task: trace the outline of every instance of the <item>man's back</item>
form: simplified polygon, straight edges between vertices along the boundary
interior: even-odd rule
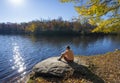
[[[72,50],[66,50],[65,53],[65,57],[69,60],[74,60],[74,56]]]

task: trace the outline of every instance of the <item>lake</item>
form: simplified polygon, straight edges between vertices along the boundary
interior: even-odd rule
[[[116,49],[120,49],[120,36],[89,36],[71,37],[67,37],[69,36],[63,37],[48,37],[46,36],[42,37],[26,36],[22,36],[16,35],[18,36],[10,35],[0,35],[0,83],[14,83],[18,82],[16,81],[23,77],[30,72],[33,66],[37,63],[47,58],[55,56],[59,56],[61,52],[62,52],[65,50],[65,46],[68,45],[70,45],[72,50],[74,51],[74,54],[79,56],[80,55],[88,56],[100,54],[103,54],[107,52],[111,52],[115,50]]]

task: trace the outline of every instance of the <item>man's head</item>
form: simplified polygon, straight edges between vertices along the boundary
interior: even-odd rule
[[[70,50],[70,46],[66,46],[66,49]]]

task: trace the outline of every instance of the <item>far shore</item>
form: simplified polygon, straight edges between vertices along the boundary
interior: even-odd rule
[[[86,61],[87,66],[88,64],[88,69],[96,75],[100,77],[100,78],[104,80],[105,83],[120,83],[120,50],[118,49],[113,52],[109,52],[105,54],[100,55],[88,56],[74,56],[80,60],[82,60]],[[33,79],[29,79],[27,83],[35,83],[33,82],[42,83],[53,83],[51,82],[58,83],[56,82],[63,83],[94,83],[90,81],[82,76],[78,74],[75,76],[71,76],[70,78],[66,79],[53,78],[49,77],[46,78],[40,77]]]

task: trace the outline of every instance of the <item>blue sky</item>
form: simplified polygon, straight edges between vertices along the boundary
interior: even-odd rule
[[[0,0],[0,22],[14,22],[12,23],[16,22],[20,23],[21,22],[28,22],[34,20],[38,20],[42,18],[43,19],[58,19],[56,18],[61,17],[65,20],[70,20],[74,17],[77,17],[78,15],[76,11],[75,11],[73,6],[75,5],[71,3],[64,3],[64,4],[59,2],[59,0],[23,0],[23,3],[21,4],[19,4],[15,2],[16,3],[11,3],[11,0]]]

